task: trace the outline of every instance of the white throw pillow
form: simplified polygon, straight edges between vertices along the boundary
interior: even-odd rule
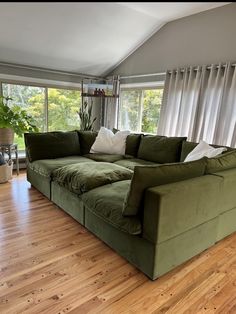
[[[90,153],[98,153],[115,154],[119,154],[123,155],[125,154],[126,144],[126,139],[129,134],[130,134],[130,131],[119,131],[115,134],[110,130],[102,126],[97,136],[95,141],[90,150]]]
[[[215,148],[211,146],[207,143],[205,141],[201,140],[199,144],[188,154],[184,161],[184,162],[189,161],[197,160],[200,159],[205,156],[209,158],[215,157],[228,149],[224,147],[216,148]]]

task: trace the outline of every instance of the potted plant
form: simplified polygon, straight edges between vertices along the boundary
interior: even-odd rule
[[[0,144],[13,144],[14,138],[14,134],[21,136],[26,132],[39,132],[32,117],[23,109],[20,106],[14,105],[10,107],[8,104],[8,100],[13,100],[9,97],[5,97],[1,96],[0,99]]]
[[[82,104],[78,113],[80,118],[80,130],[87,131],[93,131],[93,125],[96,120],[96,117],[92,119],[92,105],[91,103],[90,107],[86,101],[83,103],[82,101]]]

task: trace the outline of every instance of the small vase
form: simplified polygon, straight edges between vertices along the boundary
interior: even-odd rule
[[[10,128],[0,128],[0,144],[6,145],[7,144],[13,144],[14,140],[14,130]]]

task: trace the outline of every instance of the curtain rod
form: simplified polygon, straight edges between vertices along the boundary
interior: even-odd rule
[[[206,69],[209,70],[214,66],[217,68],[218,68],[221,66],[217,65],[209,65],[211,66],[206,66]],[[177,72],[177,69],[172,70],[168,71],[168,73]],[[180,71],[183,72],[187,69],[184,68],[180,68]],[[234,63],[230,65],[233,67],[236,67],[236,63]],[[227,67],[226,66],[228,65],[226,64],[222,64],[221,67]],[[197,71],[199,69],[196,67],[192,69],[195,70],[193,71]],[[189,71],[189,69],[191,67],[187,67]],[[203,66],[198,66],[201,67]]]
[[[121,76],[120,79],[125,79],[136,78],[145,77],[158,76],[162,76],[166,75],[166,72],[160,72],[158,73],[145,74],[135,75],[125,76]],[[233,67],[236,67],[236,63],[234,63],[230,65]],[[212,68],[212,64],[211,66],[207,66],[206,69],[210,69]],[[175,69],[167,72],[170,73],[173,71],[178,71]],[[222,64],[223,67],[226,67],[226,64]],[[183,68],[179,70],[183,71],[186,69]],[[218,68],[219,68],[219,65],[215,66]],[[194,68],[194,70],[197,70],[197,68]]]
[[[158,72],[160,73],[145,74],[136,75],[126,76],[121,76],[120,79],[135,78],[144,77],[157,76],[166,75],[166,72],[161,72],[163,73]]]

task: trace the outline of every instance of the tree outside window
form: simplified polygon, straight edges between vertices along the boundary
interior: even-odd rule
[[[79,110],[81,102],[81,92],[78,90],[59,88],[52,88],[24,85],[3,83],[2,86],[3,96],[9,96],[13,99],[8,105],[14,104],[26,109],[29,114],[32,115],[36,122],[37,127],[39,128],[40,132],[51,131],[68,131],[80,128],[79,127],[79,117],[77,113]],[[19,150],[24,150],[25,146],[23,137],[19,137],[15,135],[15,141],[18,145]]]
[[[163,92],[163,88],[156,89],[133,89],[125,90],[121,91],[121,98],[119,120],[119,128],[124,130],[125,128],[134,132],[139,132],[155,134],[157,133],[157,129],[160,113]]]

